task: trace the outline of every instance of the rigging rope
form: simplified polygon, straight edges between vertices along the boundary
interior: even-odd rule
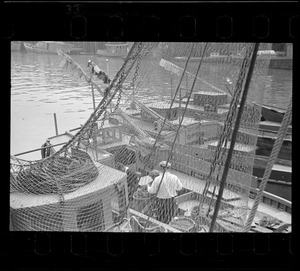
[[[167,113],[166,116],[165,115],[164,120],[160,130],[153,144],[153,146],[151,146],[151,151],[147,158],[146,162],[144,162],[144,166],[143,170],[145,170],[147,166],[147,162],[148,163],[155,152],[155,148],[158,142],[159,136],[160,136],[167,119]],[[192,54],[193,50],[193,48],[192,48],[189,55],[187,62],[186,61],[185,67],[182,73],[179,84],[178,85],[174,96],[171,102],[169,110],[171,110],[172,107],[175,100],[176,96],[181,84],[183,77],[184,79],[184,74],[187,68],[189,60]],[[156,196],[159,190],[160,186],[161,182],[155,195]],[[149,221],[150,215],[149,217],[148,215],[147,224]],[[177,128],[177,132],[180,128],[180,124],[179,127]],[[129,206],[129,203],[126,207],[127,210]],[[165,173],[165,171],[164,170],[163,177]],[[142,105],[144,106],[143,103]],[[159,116],[161,117],[160,114]],[[176,142],[176,137],[175,140]]]
[[[226,120],[224,123],[224,127],[215,154],[214,159],[211,166],[210,172],[207,178],[207,182],[203,191],[204,196],[207,192],[209,188],[211,181],[212,174],[213,174],[217,165],[217,163],[220,157],[221,152],[222,152],[224,156],[225,153],[226,145],[224,147],[223,153],[222,150],[223,145],[227,143],[227,139],[228,139],[231,127],[233,125],[235,117],[236,117],[236,113],[239,100],[242,90],[243,83],[245,79],[247,74],[246,71],[246,67],[249,65],[250,61],[251,51],[252,51],[250,46],[248,51],[245,55],[243,63],[240,72],[236,85],[234,95],[230,105]]]
[[[108,104],[111,104],[112,100],[116,94],[120,89],[125,79],[127,74],[129,73],[142,49],[142,43],[135,43],[132,47],[123,65],[122,69],[120,69],[115,77],[112,81],[110,85],[105,89],[103,98],[97,107],[96,110],[90,117],[86,123],[81,129],[73,138],[70,142],[63,146],[63,148],[56,153],[56,155],[64,151],[75,141],[90,128],[88,127],[97,120],[105,110]],[[80,66],[71,59],[67,57],[69,61],[77,66],[85,76],[85,78],[89,78],[82,70]],[[96,87],[99,92],[101,91],[97,84],[91,80],[89,81]],[[110,95],[110,91],[113,87],[116,87],[115,91]],[[142,132],[143,137],[148,135],[144,132]],[[115,85],[118,78],[119,80],[116,86]],[[122,111],[118,107],[118,112]],[[140,130],[139,128],[139,132],[141,132]]]
[[[188,64],[189,61],[193,51],[193,47],[192,47],[186,63],[182,73],[181,76],[179,83],[177,86],[175,93],[170,105],[169,109],[170,111],[176,98],[178,92],[180,88],[181,83],[184,77],[184,75],[186,71]],[[152,147],[152,151],[148,157],[147,161],[145,162],[144,169],[144,171],[146,167],[148,162],[149,162],[151,157],[154,153],[155,148],[159,138],[162,132],[162,131],[167,119],[167,113],[166,116],[165,115],[164,120],[158,133],[155,141]],[[180,124],[179,127],[180,129]]]
[[[223,193],[225,186],[226,181],[232,156],[235,143],[240,124],[241,118],[243,113],[246,100],[248,94],[249,86],[251,81],[254,68],[258,49],[259,47],[259,43],[256,43],[253,50],[250,64],[245,83],[244,89],[241,100],[239,109],[236,120],[235,125],[230,144],[230,146],[225,164],[219,190],[217,200],[215,206],[213,215],[210,227],[209,232],[213,232],[215,224],[219,210]]]
[[[259,204],[263,195],[263,192],[266,186],[270,176],[272,169],[280,150],[286,134],[290,123],[292,118],[292,97],[291,97],[287,110],[283,118],[283,120],[272,150],[271,154],[266,167],[262,180],[259,187],[259,191],[256,196],[255,201],[250,212],[249,216],[244,229],[245,232],[249,231],[250,229]]]
[[[206,179],[206,183],[202,193],[203,196],[201,197],[200,202],[198,206],[199,210],[199,215],[201,215],[201,211],[204,202],[204,198],[208,191],[212,180],[212,176],[216,169],[217,164],[219,164],[217,178],[216,180],[218,181],[218,179],[221,167],[221,160],[220,155],[224,156],[226,152],[226,147],[228,139],[230,134],[231,128],[234,122],[236,114],[236,110],[238,103],[242,90],[243,83],[245,79],[246,75],[246,67],[249,65],[251,53],[252,51],[250,46],[245,54],[245,55],[238,77],[235,88],[234,95],[232,98],[229,109],[223,128],[214,156],[210,169],[209,173]],[[211,198],[211,202],[209,205],[211,206],[215,191],[214,188]],[[210,208],[209,206],[207,213],[208,216]],[[223,152],[222,149],[223,145],[224,147]]]
[[[174,148],[176,140],[184,118],[185,113],[193,91],[201,65],[202,65],[203,58],[208,45],[208,43],[206,43],[204,48],[203,51],[201,59],[197,69],[196,75],[194,78],[192,86],[185,106],[183,114],[181,119],[173,141],[169,152],[168,159],[167,157],[166,165],[168,165],[171,155],[172,157],[172,152]],[[155,197],[156,197],[158,193],[164,177],[166,172],[167,166],[166,166],[163,171],[158,187],[154,196]],[[184,72],[182,75],[182,79],[184,74]],[[149,216],[148,219],[147,221],[149,221]],[[180,84],[179,84],[178,88],[179,88]],[[176,97],[175,94],[174,97]],[[176,90],[178,91],[178,89]],[[192,53],[192,50],[191,51]],[[187,64],[186,65],[187,67]]]

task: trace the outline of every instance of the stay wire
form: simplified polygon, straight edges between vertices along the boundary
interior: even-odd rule
[[[163,174],[161,178],[156,192],[154,196],[157,197],[157,195],[159,191],[161,185],[166,172],[167,166],[168,163],[172,154],[173,149],[182,124],[186,110],[190,100],[197,78],[198,74],[200,70],[205,53],[206,49],[207,49],[208,43],[206,43],[204,48],[203,51],[201,59],[197,69],[196,75],[195,75],[193,83],[185,106],[184,111],[180,120],[179,126],[176,132],[175,137],[172,143],[171,149],[170,149],[168,157],[166,162],[166,166],[164,169]],[[148,215],[148,221],[150,217]]]
[[[222,177],[219,190],[218,195],[216,202],[212,219],[210,226],[209,232],[213,232],[220,206],[222,197],[226,182],[232,157],[234,147],[238,132],[243,112],[247,97],[252,76],[256,60],[257,54],[259,47],[259,43],[256,43],[254,46],[249,68],[246,78],[246,80],[243,93],[241,99],[239,108],[235,124],[230,143],[230,146],[226,160]]]

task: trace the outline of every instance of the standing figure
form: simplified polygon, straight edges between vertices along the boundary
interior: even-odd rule
[[[154,121],[154,130],[156,131],[160,131],[162,127],[162,124],[160,120],[158,119]]]
[[[50,139],[46,139],[46,142],[40,147],[44,149],[41,149],[41,155],[43,159],[50,156],[52,153],[52,146],[50,142]]]
[[[157,176],[154,180],[152,184],[148,184],[148,192],[156,195],[156,207],[159,211],[157,219],[162,222],[167,224],[171,221],[174,216],[176,209],[176,203],[173,197],[177,196],[177,191],[180,191],[183,187],[181,182],[176,175],[172,174],[168,171],[172,165],[166,161],[162,161],[159,165],[163,170],[167,169],[162,180],[162,175]],[[158,187],[159,190],[157,194]]]
[[[117,163],[116,164],[116,169],[126,173],[127,175],[128,196],[128,198],[129,203],[132,202],[134,192],[137,190],[138,186],[139,179],[138,176],[135,171],[134,171],[128,167],[127,167],[123,164],[119,162]]]

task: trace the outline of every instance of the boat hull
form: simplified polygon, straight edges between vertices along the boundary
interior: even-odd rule
[[[23,42],[11,42],[11,51],[18,51],[22,52],[26,51],[26,49]]]
[[[282,122],[284,114],[284,112],[279,111],[274,108],[263,106],[261,112],[263,120],[275,122],[280,123]]]
[[[102,50],[98,50],[96,54],[97,56],[102,57],[108,57],[121,58],[125,59],[127,55],[127,52],[126,54],[110,53],[106,51]]]
[[[70,49],[70,50],[69,54],[72,55],[77,55],[82,54],[83,50],[82,48],[74,48]]]
[[[275,138],[260,136],[258,136],[257,141],[257,146],[258,148],[256,152],[257,155],[268,156],[271,154],[273,146],[275,142]],[[292,140],[288,139],[286,139],[284,140],[279,153],[278,156],[279,159],[283,159],[291,161],[292,157]]]
[[[26,49],[26,51],[31,52],[46,54],[53,54],[57,55],[57,50],[53,50],[49,49],[49,50],[43,48],[39,48],[29,44],[24,43],[24,45]],[[68,50],[64,49],[61,49],[62,51],[66,53],[70,53],[70,52],[69,48]]]
[[[257,59],[259,61],[265,60],[266,58],[270,59],[269,68],[272,69],[277,69],[292,70],[293,66],[293,59],[288,57],[284,57],[272,56],[273,57],[267,56],[258,56]],[[217,63],[224,59],[224,60],[228,61],[230,60],[233,64],[237,64],[240,65],[241,61],[245,58],[241,56],[226,56],[220,55],[218,56],[204,57],[202,61],[205,63]],[[174,60],[178,62],[186,62],[187,58],[188,57],[175,57]],[[189,62],[199,62],[201,58],[202,57],[191,57]]]

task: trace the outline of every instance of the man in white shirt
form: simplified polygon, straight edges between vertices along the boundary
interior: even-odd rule
[[[167,224],[171,221],[174,215],[175,211],[176,204],[174,198],[177,194],[177,191],[179,191],[183,188],[182,184],[179,179],[176,175],[170,173],[168,170],[171,166],[171,164],[166,162],[167,161],[163,161],[159,164],[163,171],[166,167],[166,171],[163,179],[161,182],[162,175],[156,177],[152,183],[147,185],[148,192],[152,194],[156,194],[156,207],[159,211],[157,219]],[[158,187],[159,190],[157,194]]]

